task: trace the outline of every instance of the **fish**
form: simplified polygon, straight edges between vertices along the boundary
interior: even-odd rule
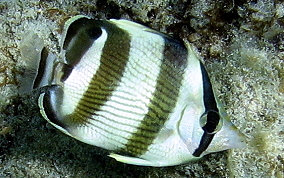
[[[122,19],[98,20],[85,16],[79,15],[66,20],[62,34],[60,45],[61,49],[58,55],[48,52],[45,47],[42,51],[38,72],[32,88],[47,88],[39,95],[38,104],[41,115],[52,125],[64,133],[82,142],[109,150],[109,156],[120,162],[136,165],[158,167],[172,166],[185,164],[198,159],[210,153],[235,148],[243,148],[245,144],[242,133],[232,123],[217,98],[205,67],[189,43],[134,22]]]

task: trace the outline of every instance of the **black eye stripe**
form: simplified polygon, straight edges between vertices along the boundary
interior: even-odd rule
[[[201,128],[205,131],[203,132],[212,133],[216,130],[217,125],[219,124],[220,118],[219,114],[217,112],[210,110],[207,113],[207,120],[206,124]]]
[[[203,128],[204,131],[210,133],[214,132],[220,120],[220,117],[218,113],[219,112],[215,98],[211,83],[208,75],[202,63],[200,61],[201,73],[202,71],[203,89],[203,98],[205,109],[205,113],[207,113],[207,121]]]
[[[208,75],[206,71],[206,70],[201,62],[200,61],[201,73],[202,71],[203,88],[203,98],[205,109],[205,111],[209,111],[210,110],[218,112],[217,104],[215,99],[211,83]]]
[[[205,113],[207,113],[207,117],[206,124],[201,128],[205,131],[204,132],[202,136],[198,147],[193,154],[193,156],[199,157],[208,147],[213,139],[213,138],[215,134],[214,132],[218,125],[220,120],[220,115],[219,117],[217,105],[214,95],[211,83],[208,75],[202,63],[200,61],[201,73],[202,71],[203,89],[203,98],[205,110]]]
[[[201,138],[200,144],[198,148],[194,151],[193,156],[199,157],[202,153],[203,152],[207,149],[213,139],[213,138],[215,134],[209,134],[211,133],[204,132]]]

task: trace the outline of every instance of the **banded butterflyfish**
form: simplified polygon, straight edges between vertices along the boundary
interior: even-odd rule
[[[96,20],[83,16],[75,16],[66,22],[62,36],[61,51],[59,56],[42,51],[38,72],[34,84],[34,88],[47,87],[47,90],[40,95],[38,103],[42,116],[51,124],[68,135],[89,144],[110,150],[110,156],[118,161],[130,164],[157,167],[183,164],[201,157],[209,153],[234,148],[244,147],[242,135],[230,121],[217,101],[207,73],[202,63],[198,58],[190,45],[174,38],[139,24],[126,20]]]

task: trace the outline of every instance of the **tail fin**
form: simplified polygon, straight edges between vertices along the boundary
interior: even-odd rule
[[[33,89],[38,88],[45,86],[50,85],[52,80],[53,68],[55,59],[55,55],[52,53],[48,52],[48,51],[44,46],[41,52],[40,59],[40,61],[38,67],[37,74],[33,83]]]
[[[55,60],[55,55],[51,53],[44,47],[44,43],[42,39],[36,34],[31,32],[26,34],[20,44],[21,59],[22,61],[19,68],[22,68],[22,73],[18,76],[18,80],[20,84],[19,89],[20,94],[31,92],[33,89],[49,85],[49,81],[51,80],[52,74],[52,70],[53,64]]]

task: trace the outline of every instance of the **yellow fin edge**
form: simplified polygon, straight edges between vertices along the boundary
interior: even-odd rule
[[[107,155],[110,157],[115,159],[116,161],[129,164],[144,166],[153,166],[153,163],[149,161],[139,158],[134,157],[124,156],[118,154],[112,153],[109,154],[111,155]]]

